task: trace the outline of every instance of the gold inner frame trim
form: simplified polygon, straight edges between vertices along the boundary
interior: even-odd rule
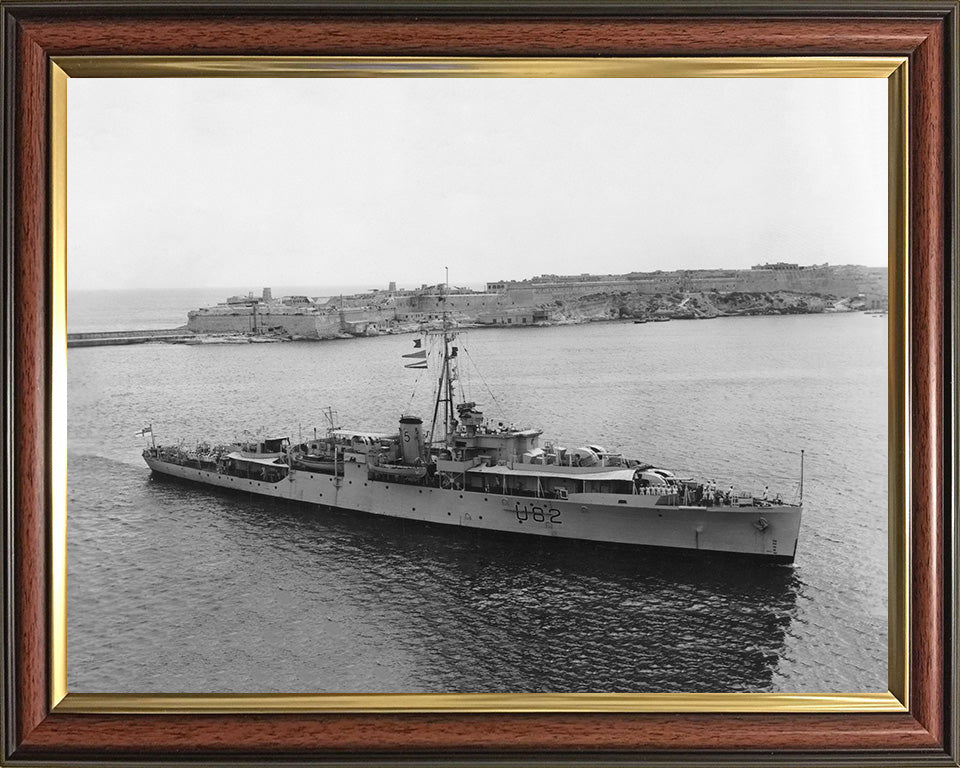
[[[909,706],[910,590],[911,577],[910,556],[912,514],[909,506],[911,445],[909,353],[909,253],[908,82],[908,65],[906,62],[888,77],[888,288],[889,300],[888,323],[888,493],[888,688],[905,706]]]
[[[906,61],[904,57],[779,57],[541,58],[419,57],[306,57],[288,56],[266,57],[227,56],[192,57],[170,56],[60,56],[53,59],[70,77],[471,77],[485,78],[508,77],[550,78],[633,77],[677,78],[786,77],[838,78],[889,77]]]
[[[50,430],[51,505],[50,510],[50,602],[49,623],[51,628],[50,649],[51,704],[55,704],[66,696],[66,588],[67,438],[67,401],[66,292],[67,272],[66,261],[67,207],[66,203],[67,145],[67,76],[61,68],[51,62],[50,81],[50,177],[51,308],[50,371],[51,379]]]
[[[672,693],[628,694],[251,694],[106,694],[70,693],[54,710],[59,713],[161,714],[180,713],[315,713],[338,712],[343,713],[476,712],[543,713],[576,712],[648,712],[671,713],[698,712],[728,713],[769,712],[903,712],[903,705],[889,693],[844,694],[709,693],[705,694]]]
[[[51,436],[50,705],[55,712],[138,714],[154,713],[335,712],[389,713],[396,712],[713,712],[718,713],[905,712],[909,705],[909,574],[910,512],[908,505],[910,445],[908,351],[909,246],[908,211],[908,61],[902,57],[507,58],[401,57],[272,57],[66,56],[52,58],[49,81],[51,302]],[[66,284],[67,84],[70,77],[170,77],[460,77],[823,78],[883,78],[888,80],[889,319],[888,380],[889,500],[888,691],[884,693],[802,694],[785,693],[513,694],[126,694],[67,693],[66,551],[67,415]]]

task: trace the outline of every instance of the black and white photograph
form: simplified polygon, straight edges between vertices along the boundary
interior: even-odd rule
[[[885,78],[386,77],[72,78],[67,85],[67,687],[85,693],[882,693],[888,690],[888,87]]]

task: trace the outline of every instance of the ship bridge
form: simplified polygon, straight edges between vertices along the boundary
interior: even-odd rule
[[[455,434],[452,445],[454,452],[479,453],[489,456],[494,462],[505,461],[510,461],[538,448],[539,437],[543,431],[535,429],[525,429],[519,430],[505,429],[501,430],[478,430],[473,434]]]

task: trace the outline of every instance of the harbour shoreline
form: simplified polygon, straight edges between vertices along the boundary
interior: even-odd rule
[[[203,333],[192,331],[185,325],[167,329],[152,329],[67,333],[67,348],[130,345],[149,343],[182,344],[194,345],[213,344],[276,343],[294,341],[318,342],[416,333],[422,326],[409,323],[399,323],[373,332],[354,333],[344,332],[324,337],[299,337],[275,332],[245,332]],[[466,329],[501,328],[537,328],[600,323],[633,323],[638,324],[688,320],[707,320],[734,317],[760,317],[811,314],[841,314],[860,313],[874,315],[886,313],[861,307],[835,306],[844,302],[815,307],[797,302],[789,306],[746,307],[736,311],[694,312],[624,313],[616,316],[602,315],[588,315],[541,321],[533,324],[511,325],[495,325],[476,323],[463,323],[459,326]]]

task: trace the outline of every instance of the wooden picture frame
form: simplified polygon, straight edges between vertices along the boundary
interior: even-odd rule
[[[471,3],[307,2],[296,4],[245,2],[2,2],[4,288],[4,706],[2,759],[7,764],[188,762],[459,763],[827,764],[958,765],[956,436],[957,2],[731,3]],[[50,550],[50,531],[58,525],[57,495],[65,470],[59,457],[57,347],[58,316],[51,253],[62,247],[55,176],[65,138],[49,128],[59,86],[58,57],[168,56],[719,57],[905,57],[908,67],[906,199],[890,201],[905,210],[909,270],[891,278],[891,292],[903,291],[907,324],[904,339],[908,435],[903,435],[910,528],[903,544],[910,569],[902,608],[907,624],[905,708],[843,712],[717,711],[709,706],[673,711],[507,711],[268,711],[253,701],[230,712],[166,701],[149,710],[61,705],[52,659],[65,658],[51,595],[63,567],[62,554]]]

